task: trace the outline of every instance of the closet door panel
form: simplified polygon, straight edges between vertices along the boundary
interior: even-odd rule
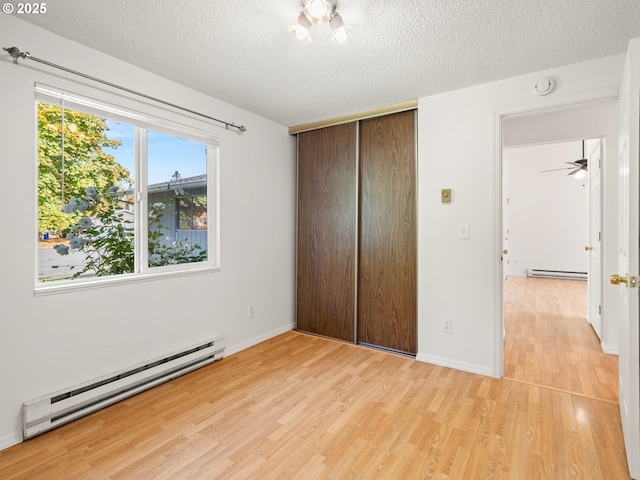
[[[385,347],[403,352],[416,353],[417,349],[416,325],[417,321],[416,276],[416,161],[415,111],[410,111],[362,121],[360,127],[360,215],[358,281],[358,342]]]
[[[355,322],[357,215],[357,151],[356,123],[351,123],[298,134],[298,227],[297,250],[297,328],[303,331],[348,341],[355,342]]]

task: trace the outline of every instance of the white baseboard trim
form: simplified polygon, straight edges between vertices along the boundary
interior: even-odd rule
[[[485,376],[493,377],[493,373],[491,369],[486,367],[482,367],[477,365],[454,361],[445,358],[424,354],[417,353],[416,360],[421,362],[428,363],[476,374],[479,374]]]
[[[291,330],[295,329],[295,323],[292,323],[279,328],[241,343],[225,349],[225,357],[234,354],[277,336]]]
[[[619,349],[617,348],[608,347],[606,344],[602,343],[601,342],[601,347],[603,352],[607,354],[609,354],[619,356]]]
[[[23,439],[21,434],[16,434],[14,433],[0,437],[0,451],[21,443]]]

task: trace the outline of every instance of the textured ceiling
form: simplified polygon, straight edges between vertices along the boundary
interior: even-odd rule
[[[346,24],[352,24],[355,32],[345,44],[330,44],[328,24],[311,28],[314,43],[304,44],[294,39],[285,27],[295,22],[301,6],[301,0],[177,0],[60,0],[48,3],[46,15],[20,15],[22,19],[240,107],[289,126],[360,112],[450,90],[624,52],[629,39],[640,35],[640,4],[635,0],[339,0],[338,9]],[[18,45],[37,57],[38,53],[31,45]]]

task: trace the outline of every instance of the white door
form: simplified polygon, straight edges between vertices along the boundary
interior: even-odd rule
[[[586,248],[589,250],[588,299],[588,319],[599,338],[602,339],[602,318],[601,314],[602,292],[601,247],[601,169],[602,141],[599,139],[595,141],[587,141],[587,151],[590,194],[590,201],[589,214],[590,218],[589,227],[590,242]]]
[[[619,398],[626,453],[631,477],[640,480],[640,363],[639,301],[637,279],[639,272],[639,213],[640,151],[639,147],[640,125],[640,37],[630,42],[622,80],[620,96],[619,173],[619,220],[618,271],[610,277],[613,284],[619,282],[620,322],[619,379]]]

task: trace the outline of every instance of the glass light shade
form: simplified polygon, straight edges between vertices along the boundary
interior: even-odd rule
[[[298,40],[302,41],[306,40],[309,36],[309,31],[303,27],[297,24],[294,28],[294,34]]]
[[[298,40],[307,42],[311,42],[311,39],[309,31],[311,24],[310,20],[303,14],[305,13],[300,13],[297,23],[295,25],[289,26],[289,30]]]
[[[331,41],[333,42],[342,43],[346,41],[348,36],[351,32],[352,28],[348,26],[345,26],[343,21],[340,15],[336,13],[330,21],[330,25],[332,29]]]
[[[319,20],[323,18],[327,13],[328,8],[327,5],[326,0],[311,0],[308,5],[308,13],[314,18]]]
[[[586,178],[586,170],[582,169],[578,170],[573,176],[576,180],[581,180],[585,178]]]
[[[334,42],[341,43],[345,42],[347,38],[347,34],[344,28],[340,28],[333,32],[331,39]]]

